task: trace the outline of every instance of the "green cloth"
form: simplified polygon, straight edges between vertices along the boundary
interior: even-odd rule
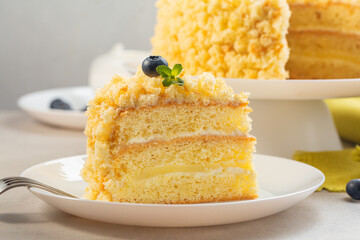
[[[333,117],[336,126],[340,136],[344,139],[360,144],[360,97],[355,98],[331,99],[325,101]]]
[[[360,179],[360,146],[358,146],[354,149],[349,149],[338,151],[311,152],[299,151],[295,152],[293,159],[313,166],[323,172],[326,178],[324,183],[318,190],[326,189],[330,191],[340,192],[346,190],[346,185],[350,180],[355,179]]]

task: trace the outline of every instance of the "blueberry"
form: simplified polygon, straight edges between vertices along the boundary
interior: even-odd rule
[[[146,75],[150,77],[155,77],[159,76],[159,74],[156,70],[157,67],[161,65],[165,65],[168,66],[168,64],[166,60],[163,57],[159,56],[150,56],[145,59],[142,64],[142,69],[145,75]]]
[[[68,110],[72,110],[72,109],[69,104],[60,99],[56,99],[51,102],[50,107],[51,109]]]
[[[360,179],[354,179],[350,181],[349,181],[346,186],[346,191],[349,196],[353,199],[356,200],[360,200]]]

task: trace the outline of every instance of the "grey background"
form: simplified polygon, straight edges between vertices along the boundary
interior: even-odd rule
[[[0,109],[15,109],[17,99],[23,94],[39,90],[62,87],[88,85],[88,73],[90,64],[93,59],[109,50],[115,43],[120,42],[124,43],[125,47],[146,50],[151,48],[150,40],[156,20],[155,0],[0,0]]]

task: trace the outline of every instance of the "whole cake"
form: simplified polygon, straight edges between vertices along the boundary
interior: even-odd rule
[[[122,202],[141,203],[167,203],[176,204],[248,199],[257,198],[256,174],[253,169],[252,158],[256,138],[249,135],[251,120],[248,115],[252,111],[248,106],[247,93],[234,94],[232,89],[222,80],[209,73],[204,73],[196,78],[186,75],[178,63],[173,69],[166,69],[157,77],[148,77],[140,68],[135,76],[126,79],[118,76],[97,92],[95,98],[91,101],[87,112],[88,120],[85,132],[88,138],[87,149],[88,157],[82,172],[82,177],[89,184],[86,193],[86,199]]]
[[[360,77],[360,0],[229,0],[157,0],[158,13],[154,36],[152,39],[153,53],[165,56],[171,64],[181,61],[191,75],[199,75],[203,72],[209,72],[218,77],[258,79],[284,79],[288,77],[292,79],[329,79],[356,78]],[[95,89],[109,80],[90,72],[91,86]],[[102,67],[107,74],[114,74],[107,70],[107,66],[113,65],[120,69],[119,61],[112,60]]]
[[[191,75],[199,75],[203,72],[209,72],[218,77],[255,79],[284,79],[288,77],[285,65],[289,56],[289,50],[286,39],[289,24],[290,12],[287,0],[183,0],[160,0],[156,3],[158,8],[157,23],[155,30],[155,34],[152,39],[153,53],[165,57],[171,65],[181,61]]]
[[[290,78],[295,79],[306,79],[353,78],[360,77],[360,0],[288,0],[292,14],[290,24],[288,40],[291,51],[290,58],[287,67],[290,73]]]

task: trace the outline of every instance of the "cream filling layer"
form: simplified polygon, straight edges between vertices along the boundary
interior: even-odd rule
[[[251,129],[251,127],[247,127],[249,128],[243,130],[241,129],[237,129],[230,133],[225,131],[213,130],[203,130],[195,132],[193,132],[181,133],[170,137],[165,135],[159,134],[153,134],[152,136],[148,137],[141,137],[139,136],[130,138],[127,142],[128,144],[139,143],[145,143],[150,141],[159,139],[164,140],[170,140],[176,138],[186,137],[197,136],[211,135],[220,136],[247,136]]]
[[[189,176],[197,178],[216,176],[227,174],[235,176],[246,174],[251,174],[254,172],[250,170],[237,167],[219,167],[214,169],[206,170],[205,171],[205,167],[199,166],[165,166],[167,167],[162,167],[143,172],[135,177],[134,180],[140,181],[145,180],[159,176]]]
[[[293,50],[292,55],[298,57],[313,58],[325,60],[330,61],[334,61],[339,60],[350,63],[360,65],[360,61],[356,55],[353,55],[351,56],[347,54],[344,54],[340,52],[329,51],[325,53],[320,52],[306,51],[300,52],[294,51]],[[295,59],[297,58],[292,58]]]

